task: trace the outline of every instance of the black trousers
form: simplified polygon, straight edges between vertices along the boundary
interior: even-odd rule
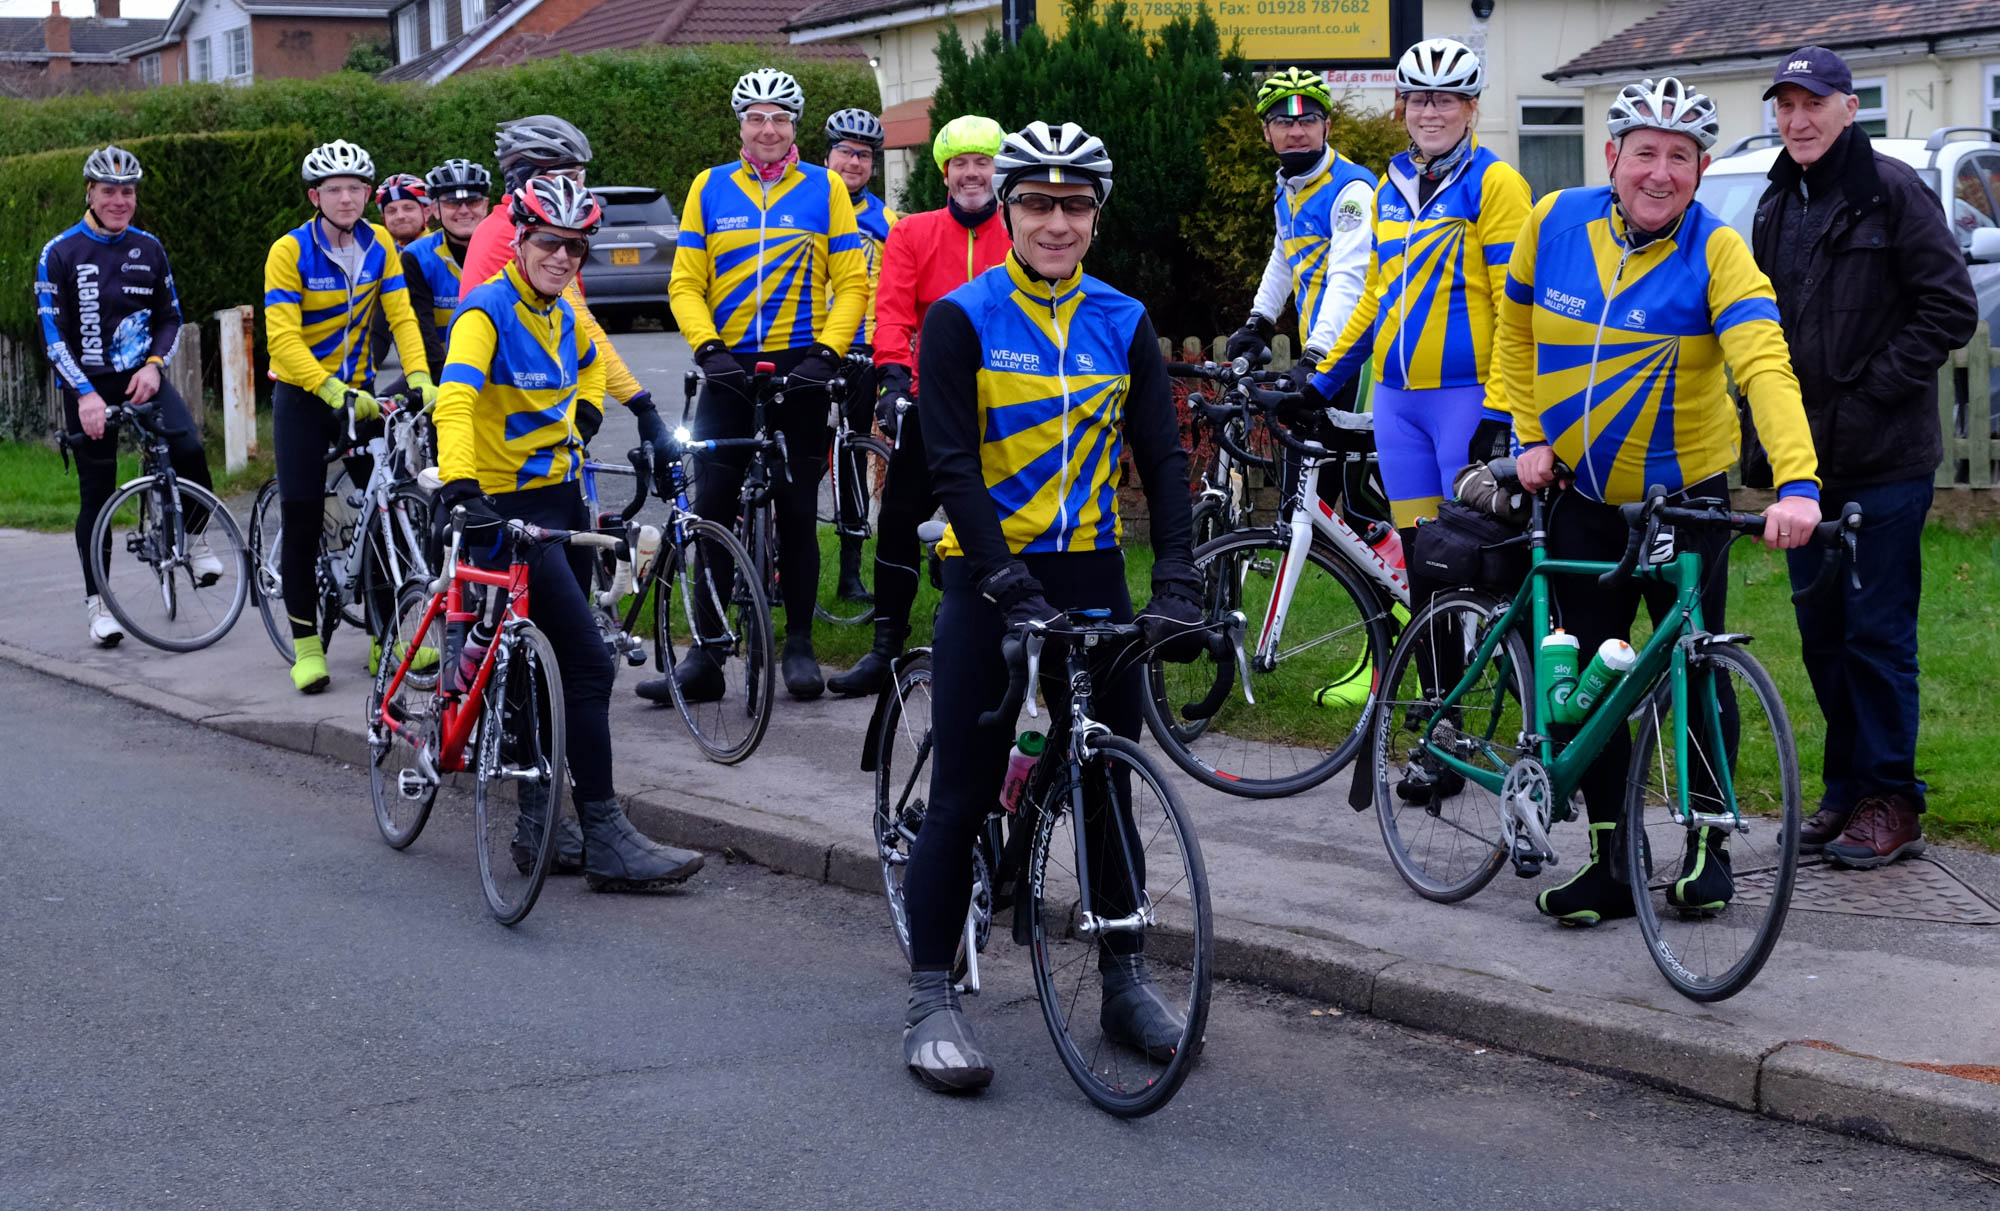
[[[273,438],[283,529],[286,536],[305,535],[305,541],[285,541],[279,554],[286,609],[295,639],[315,635],[318,625],[319,592],[317,587],[318,537],[323,527],[327,453],[348,440],[340,415],[315,394],[280,381],[273,386]],[[365,487],[373,469],[373,460],[363,453],[344,460],[353,491]],[[393,606],[394,587],[377,575],[378,599],[371,604],[377,618],[385,618]],[[377,420],[357,423],[358,442],[380,433],[382,424]]]
[[[118,428],[107,424],[103,437],[68,441],[68,448],[76,461],[80,502],[74,532],[87,597],[97,595],[99,591],[88,549],[89,537],[102,507],[117,488]],[[184,401],[163,376],[156,396],[161,424],[173,433],[168,437],[170,460],[177,476],[206,488],[213,488],[201,438]],[[109,406],[124,403],[132,372],[94,378],[91,382]],[[83,434],[80,418],[80,397],[67,389],[63,392],[65,435]],[[206,513],[190,509],[186,518],[191,531],[205,525]]]
[[[1559,576],[1550,578],[1559,624],[1579,640],[1579,671],[1607,638],[1628,639],[1642,600],[1656,626],[1676,602],[1675,587],[1662,581],[1632,579],[1613,589],[1601,588],[1593,576]],[[1552,558],[1615,561],[1624,553],[1629,531],[1618,509],[1569,490],[1558,497],[1547,517],[1548,553]],[[1614,728],[1602,752],[1586,772],[1581,787],[1591,822],[1622,822],[1631,744],[1630,727]],[[1711,633],[1725,630],[1729,533],[1720,530],[1676,533],[1676,550],[1698,551],[1703,561],[1702,613],[1705,626]],[[1738,726],[1733,689],[1726,679],[1716,685],[1725,741],[1732,761]],[[1682,497],[1729,497],[1725,478],[1719,474],[1685,489]],[[1697,771],[1705,767],[1705,738],[1693,730],[1698,757],[1694,764]],[[1565,740],[1577,730],[1557,725],[1550,733]],[[1700,691],[1699,683],[1690,677],[1691,698]],[[1708,793],[1697,783],[1695,792]]]
[[[785,435],[790,482],[780,479],[772,485],[777,530],[779,583],[786,616],[786,634],[811,635],[820,564],[817,536],[817,487],[825,471],[830,447],[829,404],[825,391],[808,388],[788,391],[783,403],[768,410],[769,427]],[[698,439],[752,437],[754,408],[749,375],[758,361],[772,362],[780,375],[788,373],[805,355],[805,349],[737,356],[745,377],[705,383],[698,403],[691,432]],[[693,466],[693,508],[701,516],[732,527],[741,515],[739,495],[750,452],[739,447],[700,456]],[[717,552],[719,583],[726,583],[731,570]]]
[[[970,900],[973,848],[983,821],[998,799],[1014,735],[1011,718],[989,729],[978,726],[978,716],[1001,705],[1009,679],[1001,648],[1006,626],[998,609],[976,591],[962,557],[944,560],[944,591],[935,631],[932,694],[932,776],[929,805],[904,878],[913,971],[950,969]],[[1125,580],[1123,553],[1116,550],[1023,556],[1023,561],[1043,586],[1048,601],[1059,609],[1106,608],[1114,621],[1129,622],[1134,615]],[[1122,917],[1133,910],[1121,848],[1105,826],[1114,812],[1095,813],[1087,838],[1092,856],[1093,912]],[[1114,680],[1094,678],[1093,714],[1120,736],[1137,740],[1142,727],[1142,666],[1128,669]],[[1068,712],[1068,688],[1056,650],[1044,654],[1041,694],[1052,719]],[[1107,948],[1129,954],[1141,941],[1134,934],[1118,933],[1106,937]],[[1127,810],[1114,813],[1127,832],[1131,854],[1143,853]],[[1116,790],[1122,804],[1129,803],[1128,778]]]
[[[898,426],[898,438],[891,455],[878,518],[874,590],[877,622],[889,622],[907,633],[910,613],[921,582],[922,555],[916,529],[935,514],[939,503],[931,485],[919,415],[915,408],[906,411]]]

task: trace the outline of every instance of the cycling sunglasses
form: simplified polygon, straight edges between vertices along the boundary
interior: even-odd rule
[[[579,261],[588,256],[591,246],[589,240],[581,237],[563,237],[547,231],[535,231],[524,237],[525,243],[550,256],[559,250],[568,252],[571,259]]]
[[[1100,209],[1099,203],[1093,195],[1069,195],[1059,199],[1050,195],[1039,193],[1017,193],[1008,198],[1009,204],[1021,207],[1027,214],[1039,217],[1050,215],[1059,205],[1068,217],[1081,219],[1090,217]]]

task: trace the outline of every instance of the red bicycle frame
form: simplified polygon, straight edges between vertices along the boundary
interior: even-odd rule
[[[502,646],[497,627],[494,642],[489,645],[469,684],[452,693],[445,690],[444,661],[452,654],[441,652],[436,696],[441,702],[439,751],[429,756],[438,773],[464,771],[466,749],[480,713],[484,689],[489,682]],[[441,612],[447,623],[476,624],[480,614],[462,608],[465,583],[489,585],[506,593],[505,619],[527,619],[529,565],[517,556],[505,571],[488,571],[455,559],[451,581],[444,591],[433,593],[416,634],[426,635]],[[389,709],[420,648],[413,645],[404,652],[397,672],[384,692],[378,718],[382,725],[399,735],[404,730],[402,721],[393,716]]]

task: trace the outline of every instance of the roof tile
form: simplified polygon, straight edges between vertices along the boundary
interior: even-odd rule
[[[1991,0],[1815,0],[1808,4],[1793,0],[1674,0],[1661,11],[1609,37],[1547,75],[1549,79],[1623,71],[1656,74],[1679,65],[1768,55],[1774,59],[1802,45],[1820,45],[1836,51],[2000,28],[2000,7]],[[826,0],[818,7],[860,0]]]

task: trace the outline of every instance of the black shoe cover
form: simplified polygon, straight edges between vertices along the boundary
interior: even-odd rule
[[[862,580],[860,573],[863,552],[858,542],[843,539],[842,544],[836,593],[839,599],[860,603],[873,603],[874,597]]]
[[[872,649],[860,658],[850,670],[827,679],[825,687],[838,697],[866,696],[878,694],[888,681],[891,671],[893,655],[886,655],[878,649]]]
[[[811,636],[807,634],[795,634],[786,636],[781,657],[781,674],[788,692],[795,698],[807,700],[819,697],[825,688],[825,682],[814,656]]]
[[[658,844],[640,832],[614,800],[576,803],[585,842],[584,878],[592,891],[623,892],[661,891],[684,881],[702,868],[705,859],[701,853]]]
[[[908,1010],[903,1038],[905,1066],[928,1088],[942,1092],[970,1092],[987,1086],[993,1078],[993,1067],[978,1043],[959,1004],[958,995],[946,972],[912,972]]]
[[[1706,916],[1718,913],[1725,909],[1733,895],[1733,879],[1730,856],[1725,847],[1725,834],[1713,827],[1700,827],[1689,835],[1681,875],[1668,889],[1667,900],[1685,916]]]
[[[678,683],[683,697],[690,705],[716,701],[722,698],[726,690],[726,678],[721,665],[706,648],[693,648],[680,658],[671,676],[646,680],[635,686],[635,694],[645,700],[668,705],[673,703],[673,683]]]
[[[524,875],[528,873],[541,841],[541,830],[547,814],[548,796],[544,787],[521,782],[518,789],[519,811],[516,834],[510,846],[510,854],[518,870]],[[548,874],[569,876],[582,873],[584,854],[582,833],[566,815],[557,819],[556,843]]]
[[[1144,1053],[1155,1062],[1164,1063],[1172,1059],[1186,1029],[1185,1018],[1165,1000],[1152,978],[1143,955],[1116,955],[1101,953],[1098,964],[1103,977],[1103,999],[1099,1023],[1110,1040]]]
[[[1621,828],[1615,823],[1590,823],[1592,858],[1568,882],[1542,893],[1537,899],[1538,910],[1567,926],[1590,927],[1608,920],[1628,918],[1636,914],[1631,886],[1621,877],[1623,862],[1616,859],[1624,842]]]

